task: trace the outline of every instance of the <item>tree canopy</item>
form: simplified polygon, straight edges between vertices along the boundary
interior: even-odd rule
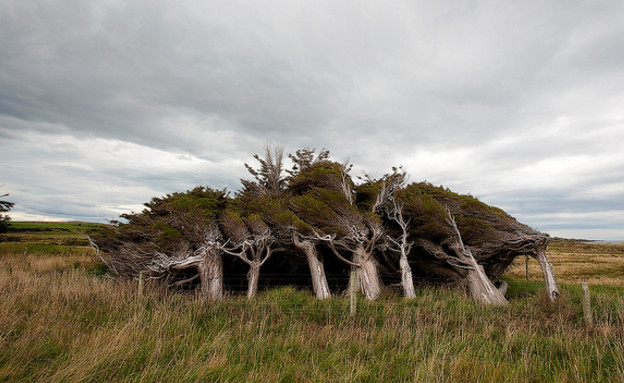
[[[332,294],[325,269],[326,263],[333,273],[351,267],[359,273],[359,286],[368,299],[377,299],[387,282],[400,276],[406,297],[413,296],[413,278],[444,281],[466,287],[474,299],[488,303],[505,304],[504,294],[494,284],[516,257],[526,255],[536,257],[544,271],[551,299],[558,294],[551,265],[544,251],[549,236],[520,223],[500,209],[486,204],[472,196],[455,193],[443,187],[424,182],[406,183],[407,173],[400,166],[378,178],[364,177],[355,181],[350,174],[352,164],[333,161],[328,150],[301,149],[287,156],[293,166],[286,171],[283,147],[266,146],[264,156],[254,155],[258,167],[244,164],[253,179],[241,181],[241,189],[233,195],[221,190],[200,186],[186,192],[175,192],[149,201],[142,212],[121,215],[124,221],[116,221],[109,229],[94,235],[93,242],[113,274],[123,277],[134,277],[140,272],[146,272],[153,278],[165,279],[178,286],[200,282],[200,288],[209,298],[219,299],[227,288],[228,274],[247,264],[248,297],[256,296],[262,266],[274,268],[281,264],[308,264],[308,275],[318,298],[327,298]]]

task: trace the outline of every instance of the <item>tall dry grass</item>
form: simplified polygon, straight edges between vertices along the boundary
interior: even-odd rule
[[[624,381],[624,300],[621,287],[594,288],[595,327],[587,328],[583,322],[578,287],[562,286],[562,299],[553,306],[540,294],[540,282],[525,282],[517,278],[510,279],[511,305],[501,308],[487,307],[471,301],[459,292],[448,289],[421,288],[415,301],[406,302],[396,295],[375,303],[360,301],[357,316],[349,317],[348,300],[340,298],[317,302],[310,293],[287,288],[264,291],[254,302],[235,296],[217,304],[211,304],[191,294],[171,292],[148,283],[144,298],[136,297],[136,283],[122,283],[94,274],[90,255],[52,256],[11,254],[3,253],[0,259],[0,381],[67,381],[313,381],[350,382],[354,381],[519,382],[561,381],[566,382]],[[522,298],[528,292],[535,297]]]
[[[592,285],[624,286],[624,244],[617,244],[586,242],[575,240],[555,239],[549,246],[549,254],[556,272],[557,281],[573,284],[577,284],[582,281],[586,281]],[[509,274],[523,279],[526,275],[524,258],[517,258]],[[529,259],[529,278],[536,281],[543,279],[537,260]]]

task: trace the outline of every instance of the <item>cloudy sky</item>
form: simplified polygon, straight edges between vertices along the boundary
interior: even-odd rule
[[[413,181],[428,180],[503,208],[523,222],[556,236],[624,240],[624,4],[621,0],[571,1],[318,1],[244,1],[0,0],[0,194],[10,192],[13,220],[75,220],[104,221],[135,209],[152,197],[201,185],[237,190],[246,163],[269,142],[284,145],[290,153],[301,147],[329,148],[337,159],[355,162],[354,174],[381,175],[395,165],[405,165]]]

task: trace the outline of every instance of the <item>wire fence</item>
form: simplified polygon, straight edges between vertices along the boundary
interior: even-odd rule
[[[313,284],[311,275],[307,274],[277,273],[261,273],[258,282],[258,287],[259,291],[270,289],[276,287],[291,286],[300,290],[308,290],[312,291]],[[226,273],[223,279],[224,287],[226,292],[231,295],[242,294],[247,290],[249,281],[247,273]],[[343,294],[347,289],[349,284],[350,278],[349,274],[327,274],[326,279],[328,286],[333,294]],[[400,275],[380,273],[380,277],[386,290],[395,291],[402,291],[401,279]],[[447,279],[431,277],[423,277],[415,276],[413,281],[416,286],[439,285],[448,282]],[[183,288],[187,290],[192,290],[197,288],[200,282],[198,277],[192,284],[188,284]]]

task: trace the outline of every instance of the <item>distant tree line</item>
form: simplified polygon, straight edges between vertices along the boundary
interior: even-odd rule
[[[5,197],[8,197],[9,193],[0,195],[0,233],[5,233],[8,229],[8,222],[10,221],[10,217],[7,213],[11,210],[14,205],[14,203],[4,200]]]
[[[386,286],[396,280],[407,299],[415,297],[414,280],[452,283],[466,289],[471,297],[484,303],[505,304],[505,283],[499,283],[499,278],[517,256],[534,256],[542,267],[549,297],[554,300],[558,294],[552,266],[545,252],[549,236],[520,223],[500,209],[488,205],[469,195],[461,195],[425,182],[407,183],[407,173],[399,166],[379,178],[364,176],[355,181],[350,174],[352,165],[331,160],[329,151],[304,149],[288,155],[293,167],[285,170],[283,147],[267,146],[263,156],[255,155],[256,167],[245,164],[252,180],[241,180],[242,188],[232,196],[225,191],[200,186],[183,193],[177,192],[150,200],[142,212],[122,215],[126,222],[116,221],[108,228],[93,234],[92,244],[113,275],[134,278],[142,271],[151,278],[165,280],[172,286],[196,286],[208,300],[221,300],[228,289],[228,276],[244,269],[246,273],[247,297],[255,298],[262,275],[286,270],[289,275],[304,274],[318,299],[327,298],[349,286],[328,283],[328,274],[349,277],[351,268],[357,271],[359,289],[370,301],[379,298]]]

